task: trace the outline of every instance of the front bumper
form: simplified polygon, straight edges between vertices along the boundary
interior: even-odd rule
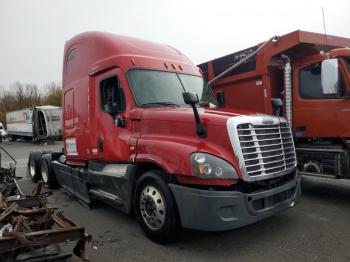
[[[291,207],[301,194],[300,185],[300,177],[297,173],[293,180],[278,187],[259,192],[246,194],[236,191],[216,191],[202,190],[173,184],[169,184],[177,204],[182,226],[186,228],[209,231],[219,231],[228,230],[248,225],[283,211]]]

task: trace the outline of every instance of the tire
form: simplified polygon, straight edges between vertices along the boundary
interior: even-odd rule
[[[31,151],[29,156],[27,168],[28,173],[31,179],[34,183],[36,183],[41,179],[40,168],[40,163],[41,157],[43,154],[43,152],[41,151]]]
[[[51,164],[51,154],[46,154],[42,155],[40,163],[40,173],[41,177],[47,188],[52,189],[58,188],[59,185],[54,171]]]
[[[137,183],[134,198],[134,203],[135,213],[140,225],[146,236],[155,242],[163,244],[173,241],[176,235],[177,230],[179,227],[179,218],[176,204],[171,192],[166,182],[161,178],[165,175],[162,171],[156,170],[155,170],[144,173]]]
[[[41,179],[40,166],[41,159],[42,155],[51,153],[53,152],[48,150],[44,151],[45,150],[41,151],[32,151],[30,152],[27,166],[27,173],[33,182],[36,183]]]

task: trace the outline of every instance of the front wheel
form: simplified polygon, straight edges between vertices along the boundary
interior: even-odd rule
[[[165,243],[173,240],[176,234],[179,224],[178,214],[176,204],[168,186],[162,178],[163,172],[156,170],[145,173],[140,179],[137,184],[135,197],[134,200],[135,212],[142,229],[149,238],[154,241],[160,243]]]

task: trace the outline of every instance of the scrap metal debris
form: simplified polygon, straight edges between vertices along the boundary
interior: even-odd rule
[[[56,208],[47,207],[47,198],[53,192],[41,192],[44,183],[39,182],[34,189],[31,194],[24,194],[17,181],[21,178],[15,176],[15,165],[12,165],[8,168],[1,167],[1,153],[0,156],[0,261],[64,261],[73,255],[69,253],[62,253],[59,248],[54,248],[58,243],[74,241],[78,242],[73,251],[75,256],[79,257],[84,261],[88,261],[84,258],[85,244],[91,241],[91,236],[85,233],[83,227],[76,226],[74,223],[63,216],[63,211]],[[15,159],[4,149],[1,146],[0,149],[4,152],[16,163]]]
[[[7,224],[5,224],[0,230],[0,237],[3,237],[5,234],[10,233],[13,229],[12,225],[9,223]]]

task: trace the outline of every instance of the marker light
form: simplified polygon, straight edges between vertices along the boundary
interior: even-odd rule
[[[198,173],[203,176],[205,174],[204,167],[203,165],[198,165]]]

